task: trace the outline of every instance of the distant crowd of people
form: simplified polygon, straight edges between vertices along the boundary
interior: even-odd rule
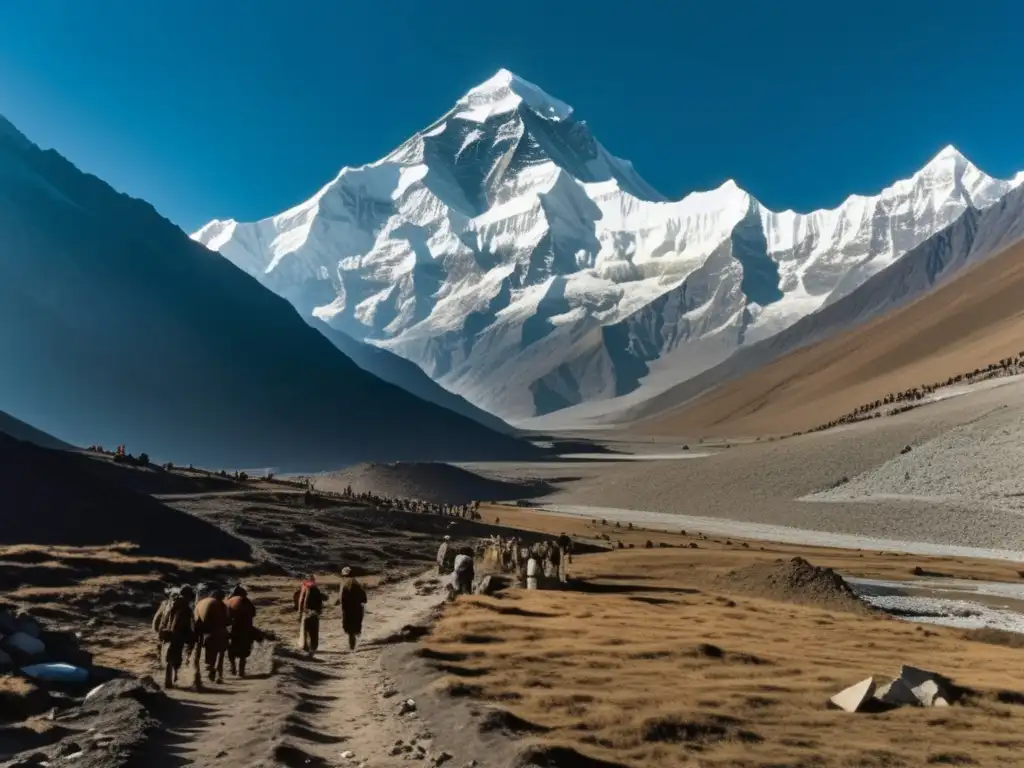
[[[363,502],[376,507],[409,512],[457,517],[469,520],[481,520],[479,510],[481,502],[477,501],[461,504],[437,503],[414,499],[386,496],[368,492],[356,493],[349,484],[342,493],[342,497]]]
[[[529,589],[538,589],[542,579],[556,580],[563,584],[568,582],[568,567],[572,562],[573,540],[563,532],[557,539],[540,541],[527,545],[517,537],[503,537],[495,534],[488,539],[480,541],[476,549],[468,546],[454,547],[449,536],[445,536],[437,552],[437,570],[439,574],[452,574],[451,588],[453,595],[472,593],[475,574],[474,557],[481,557],[490,571],[513,574],[518,584]]]

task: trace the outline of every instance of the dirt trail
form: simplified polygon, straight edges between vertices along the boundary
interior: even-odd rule
[[[209,685],[205,691],[174,690],[174,707],[167,720],[168,733],[145,754],[137,764],[159,768],[174,766],[366,766],[392,766],[406,756],[389,755],[398,740],[423,743],[423,749],[410,748],[425,758],[429,753],[429,739],[416,713],[399,715],[403,691],[393,686],[381,667],[382,642],[406,626],[423,622],[445,596],[435,576],[418,576],[369,591],[364,633],[355,651],[349,651],[346,637],[342,631],[339,607],[332,605],[322,619],[320,649],[312,661],[294,651],[297,634],[282,638],[285,645],[274,658],[268,653],[252,659],[252,673],[243,681],[226,674],[224,685]],[[181,681],[192,681],[190,669]]]

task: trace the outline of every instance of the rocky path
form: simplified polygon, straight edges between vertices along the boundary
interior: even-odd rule
[[[415,711],[401,713],[404,698],[382,668],[380,659],[388,639],[408,626],[424,622],[445,595],[435,576],[425,575],[370,590],[362,638],[355,651],[350,651],[340,622],[340,609],[332,605],[322,621],[319,653],[311,661],[287,647],[274,656],[268,652],[252,659],[252,673],[243,681],[228,675],[223,685],[211,685],[201,692],[184,689],[173,691],[174,703],[166,721],[167,731],[137,763],[148,766],[322,766],[392,766],[405,763],[434,765],[439,756],[431,750],[430,735]],[[191,682],[191,670],[181,681]]]

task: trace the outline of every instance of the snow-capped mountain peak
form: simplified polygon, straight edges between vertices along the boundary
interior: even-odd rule
[[[345,169],[306,203],[256,223],[214,222],[193,235],[291,301],[300,312],[409,358],[440,383],[487,410],[514,420],[641,390],[652,392],[713,366],[743,345],[769,337],[852,291],[971,209],[990,207],[1024,179],[1024,173],[1008,183],[987,177],[950,145],[915,174],[871,196],[851,196],[833,210],[771,212],[730,179],[718,187],[669,202],[640,177],[631,164],[608,153],[568,105],[505,69],[461,97],[447,113],[375,164]]]
[[[516,110],[523,105],[545,120],[560,121],[568,119],[574,114],[572,107],[546,93],[540,88],[503,68],[482,84],[472,89],[457,102],[455,117],[462,119],[481,123],[496,115]]]

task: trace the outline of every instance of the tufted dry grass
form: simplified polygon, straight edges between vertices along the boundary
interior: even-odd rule
[[[702,552],[703,566],[694,567],[695,551],[659,548],[576,557],[575,574],[583,580],[578,590],[559,592],[513,592],[500,599],[470,598],[450,606],[422,651],[444,675],[440,683],[451,694],[486,702],[489,712],[482,727],[503,730],[527,743],[563,748],[558,765],[687,766],[830,766],[1017,765],[1024,743],[1024,677],[1019,650],[966,640],[963,631],[913,625],[888,618],[772,601],[746,593],[723,593],[716,588],[716,574],[748,556],[751,563],[765,557],[765,552],[728,553],[729,565],[716,564],[712,553]],[[906,708],[885,713],[851,715],[827,708],[826,702],[837,690],[873,674],[879,682],[896,674],[902,662],[936,670],[973,690],[962,703],[945,710]]]

